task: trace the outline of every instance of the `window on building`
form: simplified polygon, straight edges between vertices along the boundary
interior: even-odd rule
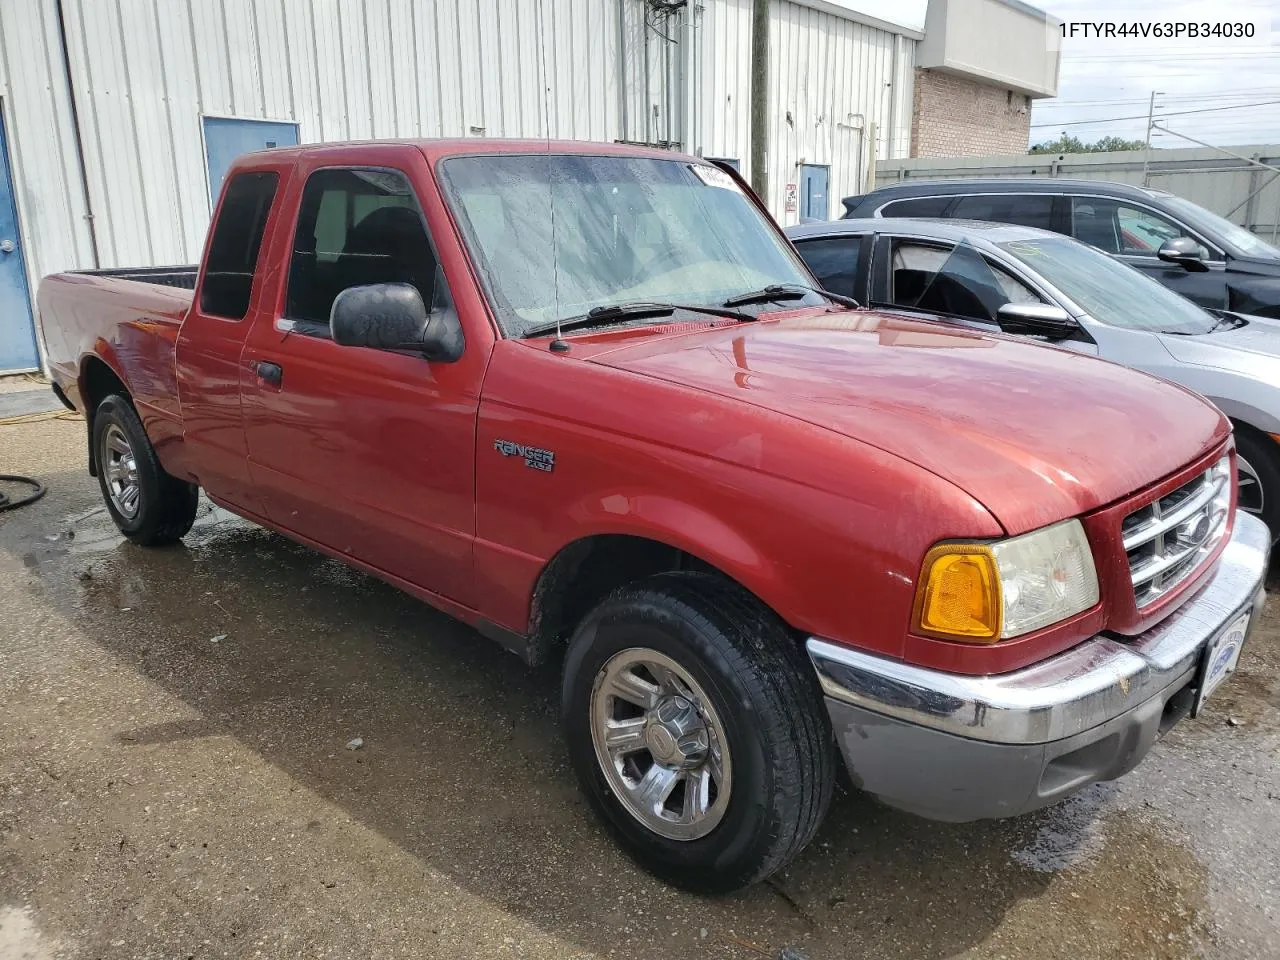
[[[995,195],[965,196],[960,199],[951,216],[957,218],[1007,223],[1047,230],[1052,230],[1052,211],[1054,196],[1046,194],[1003,194]]]
[[[388,170],[330,169],[313,172],[304,188],[291,259],[286,308],[288,318],[328,326],[333,301],[342,290],[353,286],[391,282],[409,283],[418,288],[425,305],[432,305],[437,263],[413,189],[403,174]]]
[[[853,296],[859,264],[862,236],[839,236],[797,241],[796,248],[824,289],[846,296]]]
[[[923,218],[943,216],[948,205],[953,201],[954,197],[950,196],[910,198],[894,201],[884,206],[879,213],[881,217],[919,217]]]
[[[248,172],[235,175],[228,186],[213,233],[206,262],[200,297],[200,308],[203,313],[231,319],[243,319],[248,309],[259,251],[278,183],[278,175],[273,172]]]

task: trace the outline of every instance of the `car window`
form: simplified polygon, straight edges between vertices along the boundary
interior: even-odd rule
[[[947,207],[955,197],[949,196],[938,197],[928,197],[910,198],[894,201],[887,204],[881,209],[879,215],[883,217],[942,217]]]
[[[247,312],[257,260],[267,220],[278,185],[278,175],[273,172],[245,172],[233,177],[227,187],[207,255],[199,308],[205,313],[230,319],[242,319]]]
[[[1186,235],[1186,231],[1181,225],[1146,208],[1107,198],[1072,197],[1072,234],[1076,239],[1113,254],[1155,257],[1159,248],[1165,241]],[[1201,256],[1206,259],[1210,258],[1209,250],[1200,246]]]
[[[994,195],[968,196],[961,198],[950,216],[958,218],[1008,223],[1047,230],[1052,230],[1052,209],[1054,197],[1047,194],[1002,194]]]
[[[425,304],[432,305],[437,263],[417,200],[405,175],[390,170],[326,169],[313,172],[304,187],[291,259],[286,306],[286,317],[327,326],[334,298],[347,287],[376,283],[403,282],[417,286]]]
[[[969,244],[963,242],[952,249],[899,240],[894,246],[892,257],[892,304],[994,324],[999,308],[1009,302],[1028,303],[1043,302],[1037,294],[1007,271],[991,262]]]
[[[858,269],[862,236],[840,236],[798,241],[796,245],[799,252],[824,289],[846,296],[853,296]]]

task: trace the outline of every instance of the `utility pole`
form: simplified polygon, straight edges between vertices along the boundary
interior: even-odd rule
[[[753,0],[752,11],[751,80],[750,94],[751,98],[750,130],[751,144],[751,185],[763,203],[768,204],[768,178],[766,169],[768,152],[769,23],[770,0]]]
[[[1143,187],[1148,186],[1151,143],[1154,121],[1154,101],[1159,92],[1152,90],[1149,101],[1148,122],[1146,132],[1146,142],[1144,155],[1143,176]]]

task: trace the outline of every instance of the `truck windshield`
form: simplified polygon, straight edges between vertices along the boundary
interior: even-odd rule
[[[1218,320],[1190,301],[1133,268],[1092,247],[1067,238],[1037,238],[1001,243],[1001,247],[1059,289],[1097,321],[1117,328],[1178,334],[1204,334],[1213,330]]]
[[[446,159],[440,167],[446,190],[507,337],[519,337],[552,321],[581,315],[594,308],[637,301],[650,301],[719,306],[730,298],[776,284],[810,286],[813,282],[794,254],[733,180],[716,167],[672,159],[554,154],[550,155],[481,155]],[[788,308],[824,301],[816,293],[788,301]]]

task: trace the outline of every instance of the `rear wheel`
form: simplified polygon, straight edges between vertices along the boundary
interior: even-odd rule
[[[117,526],[126,537],[141,545],[160,545],[176,541],[189,531],[195,519],[198,503],[198,488],[168,474],[163,470],[134,408],[126,398],[113,394],[103,399],[95,412],[93,426],[93,446],[100,488],[107,508]]]
[[[1280,538],[1280,446],[1269,437],[1240,428],[1236,433],[1239,508],[1259,516],[1270,528],[1273,539]]]
[[[822,695],[807,659],[784,625],[748,593],[716,576],[671,572],[619,590],[600,604],[576,630],[566,657],[562,705],[568,750],[583,787],[595,810],[637,861],[671,883],[703,892],[726,892],[762,879],[783,866],[809,842],[825,814],[834,784],[835,755]]]

